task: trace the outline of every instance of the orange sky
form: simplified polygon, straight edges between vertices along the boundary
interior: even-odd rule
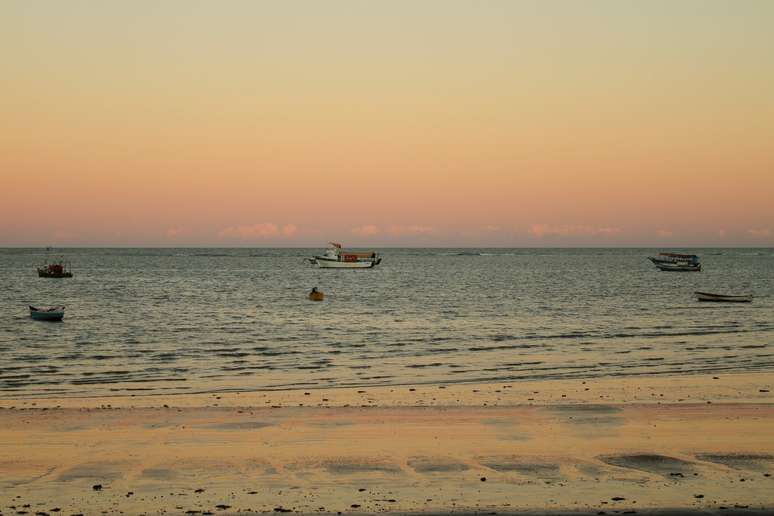
[[[0,246],[177,245],[319,246],[332,239],[351,245],[463,246],[774,245],[774,2],[659,1],[635,3],[612,1],[586,2],[235,2],[3,2],[0,6],[0,181]]]

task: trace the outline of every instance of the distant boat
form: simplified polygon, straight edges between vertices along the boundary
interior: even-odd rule
[[[341,244],[337,243],[331,242],[329,247],[323,255],[318,255],[308,261],[322,268],[335,268],[352,269],[373,268],[381,262],[381,257],[375,252],[353,252],[343,250]]]
[[[49,263],[37,268],[37,270],[39,277],[52,278],[70,278],[74,275],[69,269],[69,265],[64,263]]]
[[[52,247],[47,247],[46,261],[43,265],[38,267],[37,270],[39,277],[52,278],[70,278],[74,276],[71,270],[70,263],[66,261],[61,257],[51,260],[49,258],[49,254],[52,250]]]
[[[698,256],[693,254],[669,253],[660,253],[654,257],[649,257],[649,260],[655,264],[662,263],[675,263],[686,262],[694,264],[698,264],[699,260]]]
[[[31,317],[36,320],[55,321],[63,320],[65,307],[63,306],[44,308],[38,308],[30,305],[29,308]]]
[[[734,295],[718,294],[702,292],[694,292],[698,301],[713,302],[723,302],[746,303],[751,303],[753,297],[751,294],[745,295]]]
[[[648,258],[660,271],[675,271],[680,272],[701,271],[701,265],[698,256],[691,254],[669,253],[659,253],[657,256]]]

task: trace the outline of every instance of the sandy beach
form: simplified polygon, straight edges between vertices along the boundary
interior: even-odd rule
[[[0,510],[1,514],[186,513],[191,514],[269,512],[372,513],[376,512],[425,513],[454,512],[569,514],[663,513],[680,509],[689,513],[765,512],[774,509],[774,411],[771,376],[763,373],[711,376],[667,377],[478,384],[412,385],[374,388],[211,393],[194,395],[0,400]]]

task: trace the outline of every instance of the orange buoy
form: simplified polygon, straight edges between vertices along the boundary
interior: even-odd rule
[[[324,293],[320,291],[318,291],[316,287],[311,290],[308,296],[310,300],[315,301],[323,301],[324,299]]]

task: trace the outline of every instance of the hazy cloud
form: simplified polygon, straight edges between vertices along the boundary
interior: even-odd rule
[[[432,226],[412,225],[407,226],[395,225],[388,227],[387,231],[390,235],[397,236],[408,236],[425,235],[433,233],[435,230]]]
[[[356,235],[361,236],[371,236],[379,234],[380,230],[378,226],[372,224],[368,224],[360,227],[352,228],[351,232]]]
[[[435,228],[430,226],[416,225],[391,225],[383,229],[376,225],[370,224],[361,226],[350,229],[354,235],[366,237],[385,233],[394,236],[414,236],[432,234],[435,230]]]
[[[660,229],[656,231],[656,234],[661,237],[669,237],[674,236],[674,232],[670,230],[664,229]]]
[[[168,228],[165,233],[165,237],[170,240],[173,240],[185,235],[186,233],[183,229],[175,227],[171,227],[173,228]]]
[[[55,231],[53,235],[53,239],[57,242],[70,242],[79,240],[79,235],[77,233],[66,230],[60,229]]]
[[[768,237],[772,235],[772,231],[768,228],[751,228],[746,231],[746,233],[754,237]]]
[[[610,227],[597,227],[582,225],[561,225],[539,224],[533,224],[530,228],[528,232],[532,235],[539,238],[550,237],[585,236],[614,236],[621,233],[620,228]]]
[[[258,223],[253,225],[246,225],[234,226],[222,229],[218,234],[219,237],[232,239],[236,238],[244,241],[277,238],[292,238],[298,231],[298,227],[294,224],[286,224],[280,228],[276,223]]]

